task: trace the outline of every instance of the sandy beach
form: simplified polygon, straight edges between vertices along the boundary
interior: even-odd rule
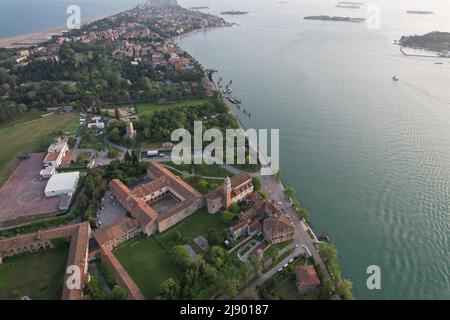
[[[67,29],[60,27],[58,28],[54,28],[41,31],[12,37],[4,38],[0,38],[0,47],[4,48],[13,47],[26,47],[32,44],[15,44],[20,43],[27,41],[32,41],[37,43],[42,42],[49,38],[52,34],[57,33],[61,33]]]

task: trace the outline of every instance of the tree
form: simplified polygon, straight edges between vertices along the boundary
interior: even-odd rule
[[[320,243],[319,246],[319,251],[320,255],[326,264],[337,260],[337,257],[338,253],[336,248],[334,245],[327,243]]]
[[[187,267],[189,264],[189,256],[186,248],[182,245],[178,245],[173,247],[171,253],[175,263],[180,266],[183,267]]]
[[[339,282],[336,289],[337,289],[337,293],[344,299],[347,300],[351,300],[353,299],[352,288],[352,282],[348,280],[343,280]]]
[[[252,182],[254,186],[255,191],[257,192],[261,191],[261,179],[258,177],[253,177],[252,180]]]
[[[112,300],[126,300],[127,298],[127,294],[123,287],[122,287],[119,285],[115,285],[112,290],[110,296]]]
[[[259,194],[261,198],[261,199],[265,200],[268,199],[268,195],[264,192],[260,191]]]
[[[177,299],[178,293],[179,291],[179,287],[177,283],[173,278],[168,278],[170,279],[167,279],[162,283],[161,288],[160,295],[162,299],[167,300],[173,300]]]
[[[139,161],[138,158],[136,151],[133,148],[132,152],[131,157],[132,166],[136,167],[137,166]]]
[[[130,155],[128,151],[126,151],[124,156],[124,160],[127,164],[128,163],[132,160],[131,159]]]
[[[222,247],[218,246],[213,246],[210,250],[210,257],[209,255],[210,260],[214,266],[218,269],[224,265],[226,258],[227,253],[226,252]]]
[[[296,192],[295,193],[295,189],[291,187],[286,187],[288,188],[285,188],[284,192],[285,196],[289,198],[293,198],[294,197]]]
[[[115,108],[114,112],[115,114],[115,118],[120,121],[121,118],[120,111],[118,108]]]
[[[152,87],[151,84],[151,80],[147,77],[143,77],[139,80],[138,85],[139,89],[146,91],[150,91]]]
[[[227,295],[232,298],[233,298],[238,294],[238,290],[239,284],[238,280],[234,279],[231,280],[226,282],[224,290]]]
[[[209,189],[208,186],[208,182],[204,179],[199,179],[197,183],[197,187],[199,192],[203,194],[207,193]]]
[[[300,218],[305,220],[309,220],[310,214],[308,210],[304,208],[300,208],[296,209],[297,214],[299,217]]]
[[[236,214],[228,210],[227,210],[222,214],[222,218],[223,220],[226,224],[230,224],[235,219],[236,215]]]
[[[260,260],[256,257],[254,256],[250,256],[249,261],[253,268],[254,272],[257,276],[260,276],[262,273],[262,264]]]

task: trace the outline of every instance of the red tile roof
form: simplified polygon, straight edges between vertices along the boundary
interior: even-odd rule
[[[308,265],[306,266],[298,266],[295,271],[296,276],[297,280],[298,283],[303,286],[317,286],[321,283],[317,273],[313,265]]]
[[[139,222],[133,218],[123,217],[111,225],[105,228],[96,231],[94,236],[98,244],[101,246],[113,239],[121,238],[128,233],[133,230],[140,226]]]
[[[48,162],[55,161],[57,160],[60,154],[59,152],[49,152],[51,153],[47,153],[44,159],[44,162]]]

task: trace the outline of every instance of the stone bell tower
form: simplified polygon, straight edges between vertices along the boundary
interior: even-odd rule
[[[224,205],[225,209],[228,209],[230,207],[231,203],[231,199],[232,187],[231,180],[228,176],[224,181]]]

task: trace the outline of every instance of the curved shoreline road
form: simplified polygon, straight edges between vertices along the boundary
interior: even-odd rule
[[[308,249],[316,265],[317,265],[323,270],[327,280],[331,280],[328,270],[314,245],[314,243],[307,231],[310,228],[301,220],[300,220],[284,193],[283,185],[276,179],[276,176],[261,176],[262,187],[267,196],[275,202],[282,209],[284,209],[291,219],[295,228],[294,237],[294,244],[303,245]]]

